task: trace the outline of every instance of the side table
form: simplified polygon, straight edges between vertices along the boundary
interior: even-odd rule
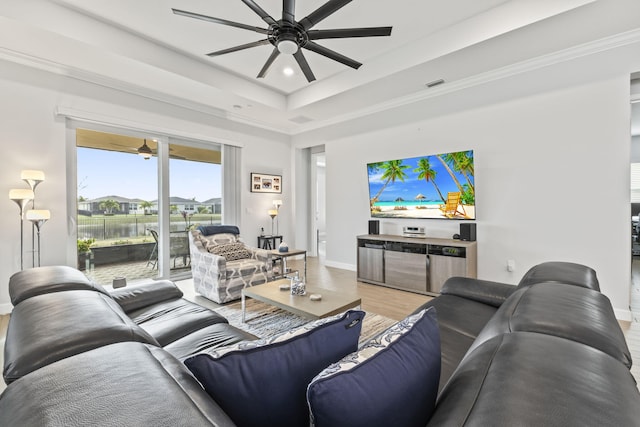
[[[287,272],[287,258],[293,256],[304,255],[304,270],[302,279],[306,282],[307,264],[307,257],[306,250],[294,249],[290,249],[286,252],[281,252],[278,250],[270,250],[273,257],[281,259],[281,274],[277,277],[283,277]]]
[[[272,250],[277,249],[277,245],[283,241],[283,237],[280,235],[266,235],[262,236],[257,236],[257,247],[263,249],[267,249]],[[279,243],[275,242],[279,239]]]

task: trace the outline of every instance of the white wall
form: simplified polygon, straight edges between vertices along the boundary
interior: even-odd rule
[[[629,165],[630,139],[629,74],[586,85],[551,91],[402,126],[325,142],[327,161],[327,265],[354,269],[356,262],[356,235],[367,233],[367,222],[369,218],[366,163],[429,154],[473,149],[475,157],[478,240],[478,274],[480,278],[515,284],[529,267],[546,260],[563,260],[586,264],[596,269],[604,292],[611,300],[620,318],[628,316],[630,268],[629,233]],[[403,225],[424,225],[429,236],[450,237],[458,231],[458,221],[428,220],[383,220],[381,232],[399,234]],[[516,270],[511,273],[506,270],[506,259],[516,260]]]
[[[241,177],[243,184],[242,201],[244,209],[241,230],[246,241],[255,244],[259,224],[271,224],[266,212],[273,198],[269,195],[249,193],[249,172],[261,172],[282,174],[285,181],[290,179],[289,138],[278,134],[260,131],[208,115],[131,95],[0,60],[0,116],[3,120],[0,129],[0,146],[4,149],[0,160],[0,193],[4,195],[0,207],[0,312],[7,312],[11,309],[7,286],[10,276],[20,270],[19,227],[18,207],[8,199],[9,189],[27,187],[19,178],[22,169],[36,169],[45,171],[46,181],[37,188],[38,207],[51,209],[52,219],[44,225],[42,232],[42,265],[64,264],[76,266],[74,260],[67,255],[68,247],[75,248],[72,218],[75,213],[67,211],[66,203],[67,197],[74,197],[67,192],[66,127],[64,118],[55,116],[54,111],[58,106],[94,113],[113,120],[137,122],[148,129],[163,129],[243,144]],[[31,227],[25,226],[25,251],[31,247]],[[285,194],[276,198],[290,199],[290,187],[285,186]],[[31,267],[31,255],[25,254],[25,268]],[[285,218],[289,216],[290,207],[283,206],[282,213]]]

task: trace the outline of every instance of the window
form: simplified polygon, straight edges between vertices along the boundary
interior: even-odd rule
[[[100,284],[110,284],[115,276],[123,276],[130,280],[156,277],[160,274],[173,279],[190,275],[190,260],[186,232],[195,225],[220,223],[221,211],[221,156],[219,147],[199,146],[189,142],[158,141],[131,136],[113,134],[78,128],[76,132],[78,199],[77,207],[78,241],[78,268],[87,270],[87,275]],[[159,174],[158,144],[164,144],[169,158],[168,174]],[[138,154],[138,148],[146,144],[152,151],[151,157],[146,160]],[[169,217],[167,234],[161,231],[161,212]],[[169,200],[163,203],[157,189],[169,187]],[[169,253],[169,265],[163,265],[158,253]],[[200,205],[217,206],[217,209],[199,210]],[[162,175],[169,177],[163,182]]]

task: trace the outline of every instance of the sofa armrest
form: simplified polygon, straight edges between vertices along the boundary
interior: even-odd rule
[[[166,280],[160,280],[158,281],[153,281],[117,289],[111,292],[112,297],[122,308],[127,313],[161,302],[174,299],[180,298],[184,295],[173,282]]]
[[[472,300],[496,307],[500,307],[505,300],[517,289],[516,286],[498,282],[488,281],[462,277],[450,277],[444,284],[440,294],[453,295]]]
[[[226,260],[224,257],[210,253],[204,246],[200,240],[201,239],[196,238],[193,232],[188,234],[190,255],[191,259],[192,272],[194,275],[200,266],[210,273],[212,273],[221,278],[225,276],[226,268]]]
[[[247,250],[249,250],[251,254],[251,258],[254,259],[264,262],[270,262],[272,258],[272,255],[270,251],[263,249],[262,249],[246,246]]]

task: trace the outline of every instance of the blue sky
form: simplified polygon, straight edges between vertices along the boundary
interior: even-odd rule
[[[115,195],[130,198],[137,198],[149,201],[157,199],[157,157],[146,160],[134,153],[126,153],[84,148],[77,147],[78,195],[90,199],[111,195]],[[202,201],[216,197],[221,197],[221,165],[174,159],[170,159],[170,197],[194,198],[198,201]]]
[[[404,181],[396,180],[394,184],[390,182],[381,194],[379,198],[380,201],[393,201],[400,197],[407,201],[415,200],[415,197],[419,194],[426,196],[426,200],[432,201],[441,200],[433,184],[424,180],[418,180],[418,173],[413,170],[417,168],[418,160],[422,158],[429,158],[429,162],[432,169],[436,171],[436,176],[435,181],[442,194],[446,197],[447,192],[454,191],[459,191],[458,188],[448,172],[440,161],[434,156],[421,156],[407,159],[402,159],[403,164],[411,166],[403,171],[407,176]],[[372,174],[368,170],[370,191],[370,197],[375,196],[386,180],[381,179],[384,170],[380,169]],[[454,172],[462,185],[467,182],[463,175]]]

